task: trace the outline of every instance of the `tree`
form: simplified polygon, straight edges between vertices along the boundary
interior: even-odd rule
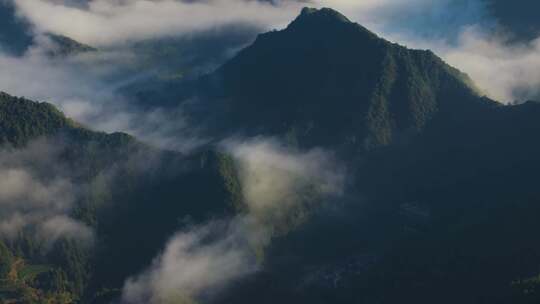
[[[13,260],[13,258],[12,254],[5,244],[1,241],[0,242],[0,280],[1,280],[5,279],[9,272],[10,272]]]

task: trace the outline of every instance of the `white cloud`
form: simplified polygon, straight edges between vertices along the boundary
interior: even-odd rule
[[[228,223],[212,222],[201,227],[197,227],[177,234],[169,241],[164,252],[153,263],[149,270],[138,276],[127,280],[123,290],[123,301],[127,303],[193,303],[194,299],[210,296],[220,288],[225,286],[233,280],[256,270],[257,266],[252,253],[244,238],[247,231],[240,231],[235,220]]]
[[[276,140],[268,139],[255,139],[245,142],[232,140],[225,142],[225,146],[237,161],[240,181],[242,185],[243,195],[250,214],[262,222],[282,229],[294,223],[295,220],[300,220],[306,210],[307,205],[315,203],[318,198],[330,194],[340,193],[343,186],[344,174],[328,152],[316,149],[304,153],[284,146]]]
[[[124,132],[135,136],[147,143],[163,148],[181,151],[188,151],[207,141],[199,136],[198,128],[187,123],[188,119],[183,113],[182,106],[167,110],[156,108],[144,112],[129,103],[117,90],[144,77],[144,72],[134,71],[135,75],[128,74],[129,67],[136,59],[130,52],[107,51],[96,54],[91,53],[62,59],[52,59],[44,56],[42,46],[37,46],[22,57],[16,57],[0,54],[0,90],[16,96],[23,96],[38,101],[46,101],[55,105],[69,117],[94,130],[109,132]]]
[[[79,221],[65,215],[54,215],[56,216],[49,217],[39,224],[38,231],[37,230],[38,236],[45,240],[49,243],[53,243],[62,238],[81,240],[88,243],[92,241],[94,237],[94,232],[91,228]]]
[[[84,224],[70,217],[70,213],[75,203],[78,188],[67,178],[61,174],[62,168],[57,159],[58,145],[52,145],[43,141],[35,141],[23,150],[5,150],[0,151],[0,198],[0,237],[12,239],[17,238],[21,232],[31,229],[37,238],[49,244],[63,237],[86,241],[92,240],[93,236],[92,230]]]
[[[31,208],[36,208],[42,205],[56,209],[64,209],[72,199],[70,196],[71,192],[69,183],[62,179],[52,180],[45,185],[39,181],[35,180],[31,174],[25,170],[20,168],[7,168],[2,171],[3,178],[0,182],[0,204],[4,207],[8,205],[18,207],[21,201],[27,202],[26,207]]]
[[[235,23],[245,23],[259,25],[286,23],[294,16],[300,5],[294,2],[285,2],[280,7],[256,1],[234,0],[214,0],[190,2],[167,0],[154,1],[150,0],[131,0],[121,1],[95,0],[90,2],[88,10],[44,0],[15,0],[19,11],[26,16],[42,31],[48,31],[65,35],[82,42],[94,45],[107,45],[125,42],[127,40],[136,40],[173,35],[191,34],[194,32],[208,30]]]
[[[286,221],[300,212],[306,213],[305,208],[314,208],[313,203],[340,194],[343,186],[344,176],[340,168],[328,153],[321,150],[314,150],[303,152],[287,148],[275,140],[259,139],[246,141],[230,140],[224,144],[225,149],[231,153],[238,166],[247,211],[235,217],[220,221],[212,221],[201,226],[177,233],[167,244],[164,251],[153,263],[151,267],[140,275],[127,280],[123,290],[123,302],[128,303],[192,303],[213,297],[224,287],[238,279],[259,269],[264,250],[275,234],[284,232],[283,225],[289,225],[288,230],[295,227]]]
[[[457,47],[447,47],[440,50],[441,54],[448,63],[468,73],[475,82],[491,97],[504,102],[523,101],[528,99],[540,97],[540,38],[528,43],[519,43],[509,44],[503,38],[486,36],[473,29],[469,29],[462,33]]]

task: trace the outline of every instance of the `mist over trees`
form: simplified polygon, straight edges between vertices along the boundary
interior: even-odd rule
[[[385,39],[333,9],[304,8],[286,28],[255,35],[258,29],[283,19],[301,4],[294,1],[226,5],[225,1],[210,1],[207,8],[197,2],[192,15],[203,16],[219,7],[227,8],[209,31],[204,18],[186,28],[183,20],[162,20],[141,33],[125,33],[129,39],[141,34],[143,40],[109,44],[120,33],[112,29],[94,46],[57,33],[41,32],[51,20],[37,20],[32,2],[22,1],[0,3],[0,20],[6,24],[0,44],[14,47],[9,55],[0,54],[0,84],[31,94],[32,99],[0,92],[0,302],[13,303],[334,303],[536,303],[540,298],[538,229],[539,197],[535,179],[540,168],[540,145],[534,140],[540,130],[540,105],[532,101],[506,105],[489,96],[470,76],[447,63],[433,51],[412,49]],[[90,39],[98,1],[93,4],[79,1],[63,2],[60,8],[85,20]],[[140,12],[129,2],[106,6],[110,23]],[[14,17],[13,2],[39,28],[20,45],[22,20]],[[168,4],[172,13],[192,2],[165,1],[153,3],[145,1],[159,17]],[[169,23],[184,30],[183,36],[167,37]],[[51,1],[33,2],[45,9],[55,8]],[[338,5],[349,10],[359,5],[344,0]],[[493,1],[497,13],[514,13]],[[390,13],[397,7],[381,2]],[[242,15],[255,10],[265,16]],[[382,12],[366,3],[369,12]]]

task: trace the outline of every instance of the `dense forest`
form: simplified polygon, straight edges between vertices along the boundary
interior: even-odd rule
[[[410,49],[383,39],[334,10],[305,8],[285,29],[262,34],[219,68],[202,76],[156,78],[144,84],[122,87],[122,97],[137,98],[136,107],[173,109],[188,102],[184,113],[204,125],[204,134],[213,139],[188,153],[153,147],[128,134],[97,132],[67,117],[52,104],[0,93],[0,265],[0,303],[317,303],[539,303],[540,295],[539,193],[536,178],[540,168],[540,145],[535,139],[540,130],[540,104],[530,101],[517,105],[504,105],[483,95],[470,77],[449,65],[431,51]],[[61,48],[47,55],[53,58],[101,50],[58,35],[49,37]],[[171,256],[185,263],[179,268],[164,269],[166,283],[153,276]],[[145,282],[164,294],[129,292]],[[142,52],[160,48],[152,43],[135,46]],[[229,37],[229,44],[238,46],[244,34]],[[166,280],[180,277],[183,290]],[[208,42],[209,57],[221,57]],[[227,268],[212,260],[226,259]]]
[[[116,296],[126,277],[136,269],[142,269],[161,248],[168,236],[181,227],[178,218],[189,215],[194,222],[209,214],[217,215],[235,210],[230,192],[224,183],[225,177],[230,178],[226,168],[228,159],[210,151],[187,157],[174,152],[159,151],[142,144],[126,134],[108,134],[89,131],[66,118],[50,104],[33,102],[23,98],[14,98],[2,92],[0,100],[2,122],[0,128],[4,149],[22,151],[37,141],[60,148],[44,164],[36,159],[24,160],[36,163],[36,171],[43,171],[45,180],[48,174],[67,174],[66,178],[83,184],[68,215],[92,228],[96,235],[91,247],[87,242],[67,237],[56,241],[52,248],[37,235],[36,227],[29,225],[15,238],[8,238],[1,243],[2,263],[2,296],[4,301],[17,298],[26,303],[55,301],[60,303],[101,301],[100,297]],[[194,198],[204,203],[193,204]]]

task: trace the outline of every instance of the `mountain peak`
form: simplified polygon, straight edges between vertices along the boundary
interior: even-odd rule
[[[318,24],[321,26],[331,24],[354,24],[349,19],[337,11],[330,8],[323,8],[319,9],[307,7],[304,7],[301,12],[299,16],[291,23],[291,26],[299,25],[304,24],[307,26],[313,26],[313,24]]]
[[[350,20],[345,16],[336,10],[329,8],[324,8],[318,9],[316,8],[304,7],[298,17],[288,26],[287,30],[297,33],[321,35],[327,34],[348,39],[353,38],[349,35],[356,35],[360,33],[369,38],[380,38],[375,34],[373,33],[366,28]]]
[[[446,64],[431,52],[410,49],[391,43],[333,10],[305,8],[297,18],[284,30],[261,34],[253,44],[243,50],[208,78],[209,83],[219,83],[214,94],[227,101],[226,121],[240,121],[255,133],[278,134],[293,134],[300,144],[307,146],[348,143],[356,149],[370,148],[389,144],[403,134],[411,134],[422,131],[429,121],[441,112],[448,112],[465,107],[471,108],[478,98],[469,85],[466,76]]]
[[[310,7],[304,7],[301,11],[300,17],[301,16],[306,16],[313,13],[318,11],[318,9]]]
[[[310,18],[325,18],[330,20],[332,19],[343,22],[347,23],[351,23],[351,21],[345,16],[339,12],[330,8],[323,8],[319,9],[308,7],[304,7],[301,12],[301,13],[297,19]]]

